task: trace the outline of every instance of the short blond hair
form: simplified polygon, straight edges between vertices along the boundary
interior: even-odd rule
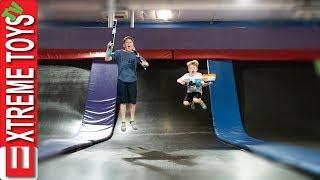
[[[193,65],[197,67],[198,67],[199,63],[197,60],[194,60],[187,62],[187,67],[191,66],[189,65]]]

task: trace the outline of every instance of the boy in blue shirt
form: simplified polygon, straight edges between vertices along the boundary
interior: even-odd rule
[[[111,42],[108,43],[107,48],[105,60],[109,61],[114,60],[118,66],[118,74],[117,93],[118,97],[117,98],[119,104],[120,102],[121,125],[121,129],[123,132],[126,131],[126,104],[130,104],[130,114],[131,116],[130,123],[133,129],[137,130],[135,119],[136,102],[137,92],[137,72],[136,70],[138,62],[145,68],[149,66],[148,62],[141,56],[136,52],[134,45],[134,38],[128,36],[123,39],[123,50],[118,50],[111,54],[109,54],[109,49],[114,47]]]

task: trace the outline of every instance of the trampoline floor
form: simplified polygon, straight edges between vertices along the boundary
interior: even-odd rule
[[[120,180],[125,179],[194,179],[247,179],[263,179],[267,180],[272,179],[313,179],[308,176],[284,166],[266,160],[248,153],[217,142],[214,136],[210,131],[206,132],[195,131],[189,132],[154,133],[152,132],[146,133],[142,131],[134,132],[130,129],[127,133],[120,132],[118,125],[114,135],[110,140],[72,154],[66,155],[40,163],[39,170],[39,180],[45,180],[58,179],[62,180],[67,179],[76,179],[80,180],[95,179],[95,180],[110,179]],[[139,126],[140,129],[149,127],[144,120],[139,119],[144,125]],[[152,126],[152,122],[148,125]]]
[[[58,65],[47,63],[43,65],[40,63],[38,72],[39,76],[39,115],[39,137],[40,141],[50,138],[67,138],[75,136],[78,132],[81,125],[86,97],[90,72],[90,64],[86,63],[87,68],[79,67],[79,65],[68,63],[64,65]]]
[[[39,180],[73,179],[82,180],[92,179],[99,180],[112,179],[116,180],[125,179],[173,179],[178,180],[193,179],[243,179],[247,180],[252,179],[292,179],[312,179],[312,177],[288,167],[263,159],[252,154],[235,148],[217,141],[213,132],[211,114],[209,110],[202,110],[198,105],[194,111],[189,108],[183,107],[182,102],[186,88],[178,85],[175,80],[186,72],[185,62],[173,63],[155,63],[146,71],[139,69],[137,113],[136,118],[138,127],[137,131],[132,130],[127,122],[127,132],[120,132],[120,119],[115,128],[113,137],[109,140],[74,153],[65,155],[39,163]],[[205,89],[203,98],[208,104],[208,91]],[[200,68],[204,73],[206,68]]]

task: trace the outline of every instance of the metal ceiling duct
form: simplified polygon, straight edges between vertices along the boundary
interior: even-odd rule
[[[251,4],[239,4],[238,0],[179,0],[137,0],[133,1],[123,0],[54,0],[39,0],[39,18],[43,21],[56,21],[67,22],[71,21],[80,22],[106,22],[108,18],[108,12],[112,11],[115,12],[115,17],[121,21],[130,21],[130,12],[135,11],[135,22],[163,22],[157,18],[156,13],[157,10],[164,9],[172,10],[174,14],[171,21],[175,22],[188,21],[212,21],[217,19],[221,21],[254,20],[280,20],[303,19],[319,19],[320,5],[320,0],[309,0],[305,1],[301,0],[255,0],[251,1]]]

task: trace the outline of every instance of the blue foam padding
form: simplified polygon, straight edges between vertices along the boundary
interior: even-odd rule
[[[92,65],[90,76],[87,98],[85,107],[85,111],[83,121],[84,124],[97,125],[105,125],[111,127],[113,126],[115,114],[116,104],[116,99],[117,77],[118,69],[116,64],[108,64],[102,61],[94,61]]]
[[[267,142],[250,137],[245,131],[242,122],[239,108],[236,84],[235,82],[232,62],[224,61],[208,61],[208,73],[215,73],[217,76],[215,83],[210,86],[210,94],[211,108],[215,132],[218,138],[226,142],[251,151],[259,155],[266,157],[275,161],[290,165],[313,174],[320,175],[320,152],[312,150],[283,143]]]
[[[40,160],[52,157],[59,154],[62,154],[73,151],[77,149],[92,145],[92,142],[90,141],[81,140],[69,139],[49,139],[47,140],[46,140],[39,142],[38,149],[39,150],[38,157]]]
[[[87,99],[85,107],[85,111],[82,124],[77,138],[81,138],[87,140],[98,142],[105,140],[111,137],[113,131],[115,119],[116,104],[117,88],[117,79],[118,69],[116,64],[110,64],[100,60],[93,61],[91,70],[88,90]]]
[[[39,143],[39,159],[50,157],[86,147],[95,143],[103,141],[109,139],[112,135],[115,120],[116,102],[117,72],[118,73],[116,64],[105,63],[104,61],[93,61],[90,76],[88,89],[87,100],[85,106],[85,111],[81,127],[78,133],[75,137],[68,139],[49,139]]]
[[[291,165],[300,169],[316,175],[320,176],[320,152],[318,151],[305,148],[288,144],[283,143],[269,142],[265,142],[262,144],[252,145],[248,145],[249,149],[255,153],[273,160],[286,164]]]

